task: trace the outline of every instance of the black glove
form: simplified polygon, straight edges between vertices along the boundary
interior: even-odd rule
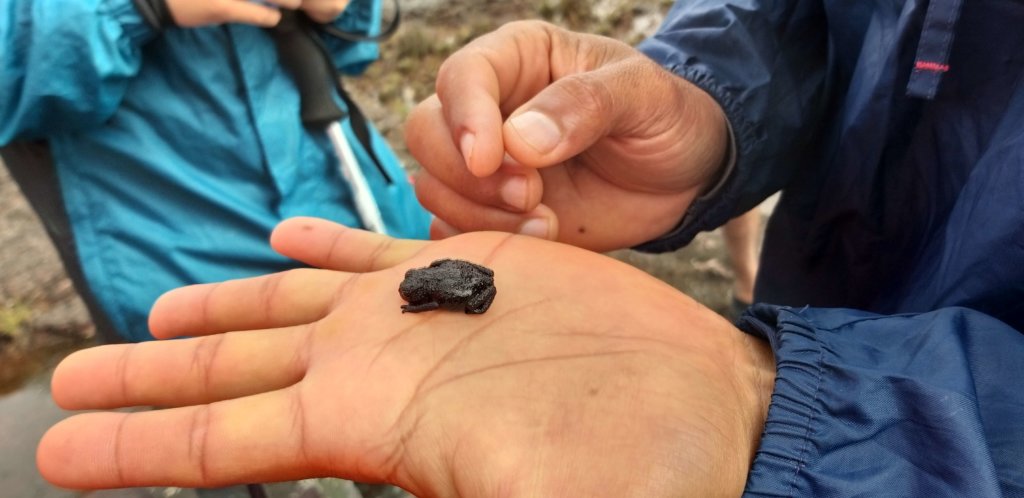
[[[159,32],[166,28],[176,26],[176,24],[172,16],[165,0],[133,0],[136,7],[146,22]]]

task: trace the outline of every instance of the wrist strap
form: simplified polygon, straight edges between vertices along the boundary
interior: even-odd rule
[[[176,24],[172,16],[165,0],[133,0],[136,7],[143,19],[152,27],[158,31],[161,31],[166,28],[176,26]]]

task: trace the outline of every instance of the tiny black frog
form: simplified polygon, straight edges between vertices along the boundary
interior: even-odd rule
[[[468,314],[483,314],[490,306],[496,294],[492,270],[483,266],[464,261],[451,259],[442,259],[432,262],[429,267],[408,270],[399,288],[400,296],[409,303],[401,307],[403,312],[420,312],[443,308],[454,310],[463,310]]]

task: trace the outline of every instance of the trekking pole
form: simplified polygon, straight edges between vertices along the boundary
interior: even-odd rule
[[[337,87],[337,74],[329,55],[307,17],[300,12],[281,9],[282,16],[278,25],[268,30],[275,43],[281,63],[293,79],[300,93],[301,105],[301,117],[304,125],[313,129],[323,129],[327,135],[338,159],[341,172],[350,187],[357,213],[364,227],[372,232],[387,233],[375,199],[340,123],[348,115],[336,104],[334,91]]]

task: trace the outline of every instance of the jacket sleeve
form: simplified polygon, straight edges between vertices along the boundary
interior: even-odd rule
[[[741,329],[769,340],[776,358],[777,376],[765,430],[747,482],[745,496],[882,496],[975,497],[1024,496],[1024,403],[1024,334],[980,312],[957,307],[922,314],[886,316],[836,309],[791,308],[757,305],[740,320]]]
[[[379,43],[372,41],[346,41],[325,34],[325,42],[333,57],[335,65],[343,74],[354,76],[362,74],[370,64],[379,58]],[[345,9],[342,15],[332,23],[335,27],[342,31],[358,35],[375,36],[381,32],[382,0],[352,0]]]
[[[110,117],[119,105],[129,81],[138,71],[141,61],[140,46],[155,34],[141,17],[130,0],[0,0],[0,145],[21,138],[42,138],[53,133],[95,126]]]
[[[686,244],[700,231],[716,228],[732,217],[748,210],[779,189],[810,155],[804,148],[816,143],[818,124],[827,104],[827,61],[828,51],[827,24],[820,0],[678,0],[655,35],[639,44],[638,49],[667,69],[699,86],[713,96],[723,108],[732,127],[736,150],[734,166],[711,193],[695,201],[675,230],[661,238],[638,247],[650,251],[669,251]]]

